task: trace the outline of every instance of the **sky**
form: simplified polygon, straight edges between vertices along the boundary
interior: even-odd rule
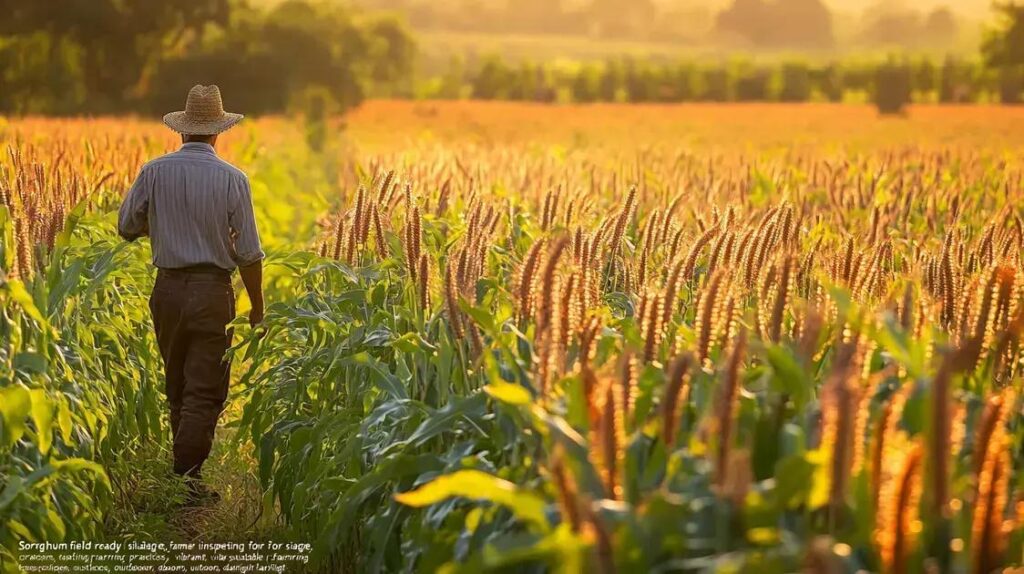
[[[941,6],[947,6],[959,14],[979,19],[984,18],[991,12],[992,0],[824,0],[833,10],[842,11],[860,12],[870,7],[877,6],[883,3],[890,6],[904,6],[918,9],[923,11],[932,9]],[[718,4],[727,4],[729,0],[712,0]],[[693,4],[704,3],[698,1]]]
[[[887,2],[887,4],[897,4],[922,9],[929,9],[939,6],[947,6],[956,11],[967,15],[982,16],[990,10],[992,0],[899,0],[894,2]],[[878,4],[878,0],[825,0],[833,8],[861,10]]]

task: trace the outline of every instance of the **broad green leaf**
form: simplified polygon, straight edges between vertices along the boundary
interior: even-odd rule
[[[493,315],[485,308],[473,306],[460,297],[459,302],[460,309],[467,314],[487,333],[495,333],[497,329]]]
[[[33,389],[30,391],[31,399],[31,415],[37,431],[37,437],[39,450],[43,455],[48,454],[52,444],[54,415],[54,407],[51,401],[43,389]]]
[[[29,415],[31,408],[31,397],[29,391],[18,385],[0,389],[0,416],[3,420],[3,432],[1,445],[10,446],[20,440],[26,430],[26,419]]]
[[[396,500],[409,506],[420,507],[431,505],[455,497],[461,497],[492,502],[506,507],[519,519],[542,532],[550,531],[550,526],[544,512],[545,502],[537,495],[521,490],[513,483],[478,470],[464,470],[439,477],[415,490],[395,495]]]
[[[38,353],[32,352],[22,352],[14,356],[13,361],[13,367],[17,370],[30,376],[42,374],[46,374],[48,365],[46,357]]]
[[[808,379],[807,375],[787,348],[780,346],[768,346],[765,351],[774,376],[772,380],[778,391],[789,394],[797,410],[802,410],[811,397],[811,391],[814,387],[813,382]]]
[[[18,280],[8,280],[7,287],[11,297],[28,315],[39,323],[44,328],[48,330],[49,326],[22,282]]]
[[[813,508],[818,508],[827,504],[829,496],[829,489],[831,482],[828,465],[826,463],[826,454],[821,448],[808,452],[806,458],[808,461],[815,465],[811,478],[808,504]]]
[[[533,535],[518,533],[506,534],[464,562],[450,562],[438,571],[442,574],[475,574],[480,572],[533,571],[530,567],[540,561],[548,563],[551,572],[562,574],[576,574],[584,572],[588,559],[592,552],[592,544],[580,535],[574,533],[568,525],[562,525],[540,538]]]
[[[12,503],[19,493],[22,492],[24,483],[23,479],[19,476],[11,476],[6,482],[2,491],[0,491],[0,512]]]
[[[792,455],[779,461],[776,467],[775,480],[775,493],[779,503],[780,509],[794,508],[806,503],[809,495],[816,466],[803,455]]]
[[[405,353],[413,353],[423,351],[429,352],[436,349],[432,344],[427,341],[417,332],[409,332],[393,340],[391,343],[398,351]]]
[[[31,531],[21,522],[12,519],[7,522],[8,528],[16,535],[22,538],[30,541],[34,539]]]
[[[529,391],[523,387],[519,385],[502,381],[496,381],[484,387],[484,391],[492,397],[498,400],[511,405],[520,406],[529,405],[533,399]]]
[[[106,472],[101,464],[81,458],[72,458],[68,459],[54,461],[50,464],[59,472],[81,472],[85,471],[90,472],[102,478],[106,477]]]
[[[454,422],[465,417],[472,418],[482,416],[485,405],[485,399],[483,393],[475,393],[469,397],[464,398],[458,397],[452,397],[452,402],[444,407],[435,411],[414,430],[405,441],[396,444],[404,445],[408,444],[421,445],[443,433],[453,430]]]

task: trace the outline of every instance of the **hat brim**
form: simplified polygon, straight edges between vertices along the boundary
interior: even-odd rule
[[[166,114],[163,118],[164,124],[175,132],[184,135],[214,135],[222,133],[236,125],[245,117],[241,114],[226,113],[219,119],[207,121],[198,121],[188,118],[183,110]]]

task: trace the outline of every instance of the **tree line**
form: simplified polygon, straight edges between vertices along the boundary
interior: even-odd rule
[[[1024,99],[1024,6],[1008,4],[998,6],[998,22],[989,32],[979,58],[890,57],[871,61],[852,60],[823,63],[796,61],[769,63],[737,60],[721,63],[690,61],[664,63],[632,58],[620,58],[598,63],[558,64],[511,63],[494,54],[469,67],[460,59],[453,60],[447,73],[420,84],[417,96],[425,98],[464,98],[560,102],[747,102],[874,101],[883,112],[899,112],[910,102],[1020,104]]]
[[[155,113],[181,107],[187,90],[196,83],[218,83],[229,97],[231,106],[250,114],[278,113],[303,100],[310,91],[327,94],[340,108],[358,105],[370,91],[385,91],[408,81],[414,64],[415,44],[404,24],[394,16],[356,11],[336,3],[288,0],[264,11],[233,0],[0,0],[0,83],[0,114]]]
[[[891,58],[872,62],[850,60],[832,63],[731,61],[723,63],[700,61],[666,63],[633,58],[571,64],[510,62],[493,55],[469,65],[457,57],[444,75],[417,77],[415,41],[403,22],[391,15],[354,9],[344,3],[287,0],[259,10],[239,0],[0,0],[0,105],[0,114],[107,114],[131,112],[153,114],[180,107],[187,88],[196,83],[218,83],[228,95],[231,106],[253,116],[313,106],[325,115],[353,108],[367,97],[471,98],[555,102],[713,102],[778,101],[787,102],[873,100],[885,111],[897,111],[913,100],[948,103],[987,102],[1020,103],[1024,87],[1024,5],[1000,5],[998,22],[989,32],[978,59]],[[749,1],[781,6],[785,0],[735,0],[735,4]]]
[[[836,62],[816,64],[800,61],[760,64],[747,61],[736,61],[710,65],[697,62],[655,63],[629,58],[614,59],[599,63],[562,64],[511,63],[490,55],[471,71],[457,60],[447,73],[422,84],[416,96],[429,99],[471,98],[475,99],[589,103],[596,102],[812,102],[875,101],[879,98],[894,98],[901,102],[964,103],[987,102],[1019,103],[1024,85],[1019,69],[992,70],[982,62],[950,58],[936,62],[929,58],[880,60],[876,62]]]

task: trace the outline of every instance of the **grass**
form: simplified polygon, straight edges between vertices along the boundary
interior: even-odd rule
[[[215,504],[196,507],[186,505],[186,484],[173,474],[170,463],[171,454],[163,442],[147,444],[140,451],[108,464],[115,499],[111,511],[105,516],[104,534],[107,539],[117,540],[197,542],[214,541],[287,540],[287,532],[275,522],[273,508],[265,509],[253,457],[245,448],[238,448],[230,431],[222,429],[205,468],[204,478],[222,497]]]

